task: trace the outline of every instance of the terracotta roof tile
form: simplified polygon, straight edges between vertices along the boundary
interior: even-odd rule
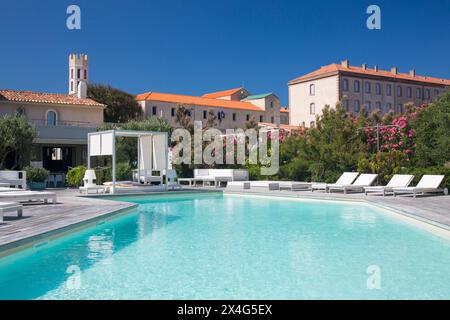
[[[39,92],[28,91],[8,90],[0,90],[0,100],[14,101],[21,102],[43,103],[56,104],[76,105],[97,106],[104,106],[104,105],[93,100],[88,98],[84,99],[81,99],[75,96],[68,95],[64,94],[58,94]]]
[[[345,67],[340,64],[330,64],[300,77],[291,80],[288,84],[293,84],[314,78],[314,77],[336,72],[347,72],[357,74],[362,74],[367,75],[384,77],[393,79],[397,79],[413,81],[429,83],[433,84],[446,85],[450,85],[450,80],[438,78],[416,75],[413,76],[409,74],[401,73],[394,74],[389,71],[382,70],[378,70],[353,66]]]
[[[148,100],[153,101],[168,102],[180,104],[194,105],[212,107],[235,109],[249,110],[254,111],[265,111],[251,103],[247,102],[228,100],[216,99],[201,97],[184,95],[163,93],[153,92],[147,92],[136,96],[136,100],[141,101]]]
[[[219,98],[232,95],[233,94],[244,88],[240,87],[238,88],[237,88],[221,91],[217,92],[209,93],[202,95],[202,97],[207,98]]]

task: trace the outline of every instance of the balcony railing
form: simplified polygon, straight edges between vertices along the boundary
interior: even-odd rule
[[[78,121],[64,121],[58,120],[56,123],[56,127],[60,126],[69,127],[81,127],[88,128],[95,127],[90,122]],[[30,123],[36,126],[55,127],[55,125],[48,124],[46,120],[38,119],[28,119],[29,123]]]

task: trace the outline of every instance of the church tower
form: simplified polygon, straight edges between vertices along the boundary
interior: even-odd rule
[[[69,94],[78,96],[80,98],[86,98],[86,87],[88,80],[88,56],[85,54],[69,54]]]

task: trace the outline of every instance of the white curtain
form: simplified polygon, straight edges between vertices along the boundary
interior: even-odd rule
[[[156,135],[154,136],[153,137],[153,160],[154,158],[153,166],[153,170],[157,171],[161,171],[167,169],[167,157],[168,153],[166,137],[165,135]]]
[[[144,136],[139,138],[140,165],[139,169],[140,171],[142,170],[141,174],[145,174],[146,170],[147,171],[151,174],[152,166],[152,136]]]

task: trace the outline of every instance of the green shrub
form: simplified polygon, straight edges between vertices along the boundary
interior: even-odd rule
[[[110,167],[104,167],[102,168],[97,168],[95,169],[96,177],[97,184],[100,185],[106,182],[108,182],[112,181],[112,168]]]
[[[400,151],[396,150],[392,150],[387,152],[382,152],[375,154],[370,155],[369,158],[361,158],[358,162],[358,172],[363,173],[374,173],[378,174],[380,184],[385,184],[391,179],[393,175],[399,173],[407,162],[407,156]]]
[[[30,182],[45,182],[49,175],[49,171],[43,168],[37,168],[28,166],[25,169],[27,176],[27,180]]]
[[[436,166],[432,167],[417,167],[403,168],[402,172],[400,173],[406,174],[410,174],[414,175],[414,179],[411,185],[416,185],[420,180],[422,176],[426,174],[435,175],[445,175],[445,177],[442,183],[441,182],[441,187],[449,188],[450,190],[450,168],[441,166]]]
[[[74,187],[78,187],[82,185],[82,181],[86,170],[86,166],[78,166],[73,168],[70,168],[66,176],[66,181],[69,186]]]
[[[132,170],[131,166],[127,163],[118,163],[116,166],[116,179],[119,181],[125,181],[132,180]]]

